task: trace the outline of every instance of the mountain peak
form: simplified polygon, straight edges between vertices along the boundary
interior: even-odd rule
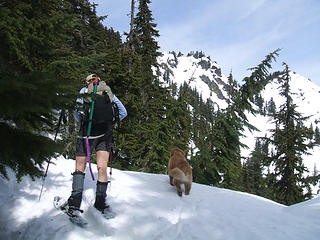
[[[169,75],[170,79],[179,86],[187,83],[193,90],[195,87],[202,97],[204,101],[210,100],[217,103],[221,109],[227,107],[226,100],[227,95],[226,91],[227,83],[227,78],[222,72],[222,70],[215,60],[214,62],[202,52],[189,52],[186,56],[180,52],[177,54],[173,51],[174,52],[165,53],[159,58],[159,62],[162,67],[162,79]]]

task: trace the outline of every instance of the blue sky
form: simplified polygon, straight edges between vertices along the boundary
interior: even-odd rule
[[[159,45],[163,51],[180,51],[185,54],[191,51],[202,51],[213,60],[217,61],[226,76],[232,71],[234,78],[240,82],[246,76],[250,75],[248,68],[258,65],[266,55],[278,48],[282,49],[275,65],[275,70],[279,69],[282,62],[286,62],[291,70],[310,79],[320,87],[320,0],[152,0],[150,7],[160,35],[158,39]],[[91,0],[98,4],[97,11],[98,15],[109,15],[104,22],[106,27],[111,27],[122,34],[129,31],[129,18],[131,0]]]

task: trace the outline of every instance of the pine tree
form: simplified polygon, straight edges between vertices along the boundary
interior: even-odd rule
[[[194,152],[191,148],[191,164],[193,167],[193,173],[194,181],[205,184],[225,187],[235,189],[239,189],[241,184],[239,180],[240,178],[241,165],[240,158],[239,136],[232,119],[233,118],[231,108],[234,98],[238,95],[238,91],[235,87],[232,76],[228,80],[233,83],[229,88],[230,96],[229,107],[225,110],[220,110],[216,103],[212,102],[209,98],[206,103],[203,101],[201,96],[196,89],[189,90],[190,94],[188,98],[188,103],[193,107],[191,128],[192,136],[191,140],[199,151]]]
[[[275,114],[276,110],[276,106],[274,101],[272,96],[271,98],[267,104],[267,111],[269,115]]]
[[[263,174],[264,162],[265,162],[268,155],[268,152],[265,151],[269,148],[267,142],[263,142],[261,139],[257,139],[255,145],[254,151],[252,152],[250,157],[246,163],[247,173],[247,187],[246,187],[248,192],[251,193],[261,196],[264,196],[265,188],[264,184],[265,180],[264,181]]]
[[[272,162],[275,166],[275,171],[274,173],[277,178],[275,185],[276,196],[276,200],[282,203],[289,205],[302,201],[310,197],[310,184],[307,178],[303,177],[307,170],[303,163],[303,155],[308,154],[308,150],[313,147],[311,140],[313,136],[313,131],[303,125],[308,118],[309,117],[304,117],[296,110],[297,106],[293,102],[290,89],[290,72],[288,66],[284,63],[285,69],[284,74],[279,78],[280,86],[280,95],[284,97],[285,101],[280,107],[279,111],[273,115],[273,121],[275,125],[275,129],[272,130],[273,135],[271,141],[275,147],[275,154],[271,157]],[[305,195],[304,190],[308,190]]]
[[[250,130],[257,130],[256,127],[250,124],[246,116],[246,113],[250,112],[254,114],[257,112],[253,109],[253,104],[255,97],[258,97],[265,86],[270,80],[269,70],[272,62],[278,54],[279,49],[266,56],[266,57],[257,67],[251,68],[252,72],[250,76],[243,79],[244,83],[239,89],[236,89],[237,85],[234,83],[233,76],[230,74],[228,81],[230,86],[234,86],[233,91],[228,107],[225,112],[228,123],[228,130],[230,135],[227,139],[229,143],[233,146],[230,150],[234,155],[233,161],[235,166],[241,168],[240,158],[240,147],[246,147],[246,144],[241,143],[240,139],[243,135],[244,128],[246,127]],[[239,173],[235,175],[239,176]]]
[[[213,103],[206,104],[196,90],[193,90],[193,101],[191,101],[191,105],[193,109],[192,116],[192,136],[191,140],[199,150],[196,152],[194,154],[192,149],[191,165],[193,166],[193,175],[194,181],[199,183],[211,185],[217,185],[221,180],[219,172],[219,163],[216,162],[213,155],[214,141],[214,130],[211,130],[212,126],[214,123],[217,113],[212,105]]]
[[[316,126],[314,133],[314,140],[316,144],[320,145],[320,131],[318,126]]]
[[[228,106],[229,106],[234,103],[235,99],[237,99],[237,98],[239,94],[239,87],[237,82],[234,78],[231,72],[228,77],[228,84],[226,85],[227,99]]]
[[[191,112],[188,105],[188,99],[189,93],[187,84],[179,87],[179,92],[177,93],[177,99],[173,98],[176,94],[172,93],[173,96],[169,96],[168,100],[170,100],[170,104],[168,104],[168,119],[170,122],[171,131],[171,135],[173,139],[173,146],[178,147],[187,153],[189,149],[189,141],[191,137],[191,128],[190,130],[191,122]],[[170,87],[175,88],[175,84]]]
[[[256,95],[254,102],[258,107],[259,108],[259,112],[261,115],[265,115],[265,111],[263,110],[265,110],[263,104],[264,104],[264,100],[261,95],[261,94],[257,96]]]
[[[270,81],[269,70],[271,67],[271,63],[277,56],[279,49],[268,55],[266,57],[258,66],[251,69],[253,71],[250,76],[244,78],[244,84],[237,90],[231,73],[228,80],[230,85],[233,85],[233,94],[228,106],[224,114],[223,121],[219,121],[216,130],[218,132],[223,130],[224,131],[214,138],[217,139],[222,139],[215,144],[216,158],[220,160],[220,165],[224,166],[224,171],[218,170],[224,173],[223,181],[221,186],[234,189],[240,190],[242,189],[241,182],[242,170],[240,149],[247,147],[240,140],[243,135],[244,127],[247,127],[251,130],[257,130],[255,126],[251,125],[248,121],[246,115],[247,112],[256,113],[253,107],[254,99],[259,96],[266,84]]]
[[[270,76],[269,71],[272,67],[271,65],[278,55],[279,49],[278,49],[273,52],[267,55],[263,61],[256,67],[249,69],[253,71],[250,76],[243,79],[244,84],[240,88],[240,96],[237,102],[237,108],[250,112],[254,114],[257,112],[253,108],[252,104],[254,101],[255,96],[259,96],[260,92],[263,90],[266,85],[274,76]],[[244,116],[245,112],[241,113],[239,110],[239,113],[243,119],[247,118]]]
[[[155,38],[159,36],[158,30],[155,29],[156,25],[153,21],[152,14],[148,5],[152,2],[148,0],[140,0],[137,13],[133,23],[133,28],[127,43],[130,58],[128,63],[130,79],[130,92],[135,94],[132,95],[134,116],[130,119],[128,124],[131,128],[126,135],[128,139],[132,143],[131,147],[125,147],[128,154],[134,160],[133,168],[150,172],[165,172],[167,162],[169,158],[169,153],[168,149],[172,146],[173,142],[171,135],[170,119],[167,113],[172,101],[168,87],[163,87],[156,73],[158,66],[157,58],[162,53],[158,52],[159,47]]]
[[[64,13],[64,2],[59,0],[53,1],[42,1],[40,5],[34,1],[13,1],[4,2],[0,9],[0,34],[2,42],[0,49],[1,74],[0,83],[1,104],[0,145],[2,150],[0,156],[0,172],[3,176],[7,176],[6,167],[11,168],[16,174],[18,180],[25,175],[29,175],[33,178],[42,175],[41,170],[45,161],[49,161],[56,153],[62,151],[62,145],[48,137],[48,133],[54,132],[59,109],[72,109],[75,96],[70,90],[69,82],[63,82],[55,72],[51,71],[49,65],[56,61],[60,48],[70,38],[66,33],[70,28],[69,21],[74,17]],[[22,145],[24,149],[19,149]]]

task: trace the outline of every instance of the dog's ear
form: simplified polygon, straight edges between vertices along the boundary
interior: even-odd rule
[[[184,151],[180,150],[182,149],[179,149],[180,151],[183,155],[184,157],[185,155]]]
[[[176,148],[172,148],[171,150],[171,154],[170,156],[171,158],[174,154],[176,150]]]
[[[185,156],[184,151],[179,148],[177,148],[175,149],[179,152],[184,156]]]

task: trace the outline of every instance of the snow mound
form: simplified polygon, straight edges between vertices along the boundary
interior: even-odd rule
[[[311,240],[319,239],[320,233],[320,197],[288,207],[254,195],[193,183],[190,195],[180,198],[176,193],[175,188],[170,185],[168,176],[164,175],[124,171],[114,169],[111,178],[111,185],[107,193],[107,199],[116,215],[116,219],[104,220],[93,207],[95,188],[95,182],[91,180],[89,172],[86,173],[85,188],[82,208],[85,212],[84,216],[89,222],[88,228],[82,229],[72,224],[64,214],[54,209],[52,202],[56,194],[67,199],[71,191],[72,178],[75,162],[61,157],[54,160],[49,169],[49,173],[45,181],[44,191],[41,200],[38,200],[42,182],[41,179],[34,181],[24,177],[19,185],[10,171],[10,181],[0,178],[0,203],[1,225],[0,239],[112,239],[131,239],[165,240],[182,239],[187,240],[204,239],[230,240],[265,239],[279,239],[283,240],[306,239]]]

